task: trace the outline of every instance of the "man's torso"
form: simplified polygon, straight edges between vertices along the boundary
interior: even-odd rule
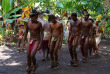
[[[71,27],[71,31],[72,35],[79,35],[79,33],[81,25],[81,21],[80,20],[74,21],[71,20],[70,23]]]
[[[83,19],[83,29],[82,29],[84,37],[85,36],[89,36],[90,34],[91,23],[88,19],[88,21],[84,21]]]
[[[56,22],[56,24],[51,24],[52,34],[52,36],[60,36],[61,34],[61,23],[60,22]]]
[[[30,33],[31,37],[40,38],[40,26],[41,26],[40,22],[33,23],[30,21],[28,21],[28,28],[30,31]]]

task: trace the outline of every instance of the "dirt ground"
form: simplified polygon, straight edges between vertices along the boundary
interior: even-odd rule
[[[99,51],[99,55],[93,55],[87,59],[87,63],[82,63],[84,62],[80,61],[78,67],[74,67],[67,65],[69,64],[70,56],[69,54],[67,45],[63,45],[62,50],[61,54],[60,52],[59,55],[59,67],[61,67],[57,70],[50,69],[48,68],[50,64],[50,62],[52,61],[48,60],[44,62],[42,60],[42,52],[40,55],[39,51],[36,55],[37,62],[39,66],[36,72],[36,74],[110,74],[110,41],[106,40],[102,40],[102,42],[100,44]],[[7,45],[8,46],[0,47],[0,74],[25,74],[26,72],[26,52],[21,52],[19,53],[15,50],[17,50],[17,46],[13,46]],[[78,58],[81,59],[82,57],[81,52],[77,49],[78,54]]]

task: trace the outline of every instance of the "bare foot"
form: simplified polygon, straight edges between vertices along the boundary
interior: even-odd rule
[[[20,48],[17,48],[17,52],[19,53],[20,52]]]
[[[31,74],[36,74],[36,71],[32,71]]]
[[[27,71],[26,74],[31,74],[32,69],[30,68],[32,67],[28,68],[27,67]]]
[[[43,58],[42,61],[45,61],[45,58]]]
[[[69,66],[72,66],[74,64],[73,60],[70,60],[70,62]]]
[[[85,63],[87,62],[86,59],[83,58],[82,60],[84,64]]]
[[[57,67],[54,67],[55,70],[59,69],[58,65]]]
[[[50,64],[49,68],[54,68],[55,64],[54,62],[51,62],[51,66]]]
[[[18,53],[20,53],[20,50],[17,50]]]
[[[78,65],[79,60],[75,60],[73,66],[75,67],[79,66]]]
[[[58,63],[59,62],[55,63],[54,69],[56,70],[59,69],[58,64]]]
[[[26,52],[25,48],[23,48],[22,51],[25,52]]]
[[[47,68],[54,68],[54,66],[50,66]]]

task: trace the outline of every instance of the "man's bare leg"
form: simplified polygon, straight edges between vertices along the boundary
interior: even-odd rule
[[[72,44],[71,46],[68,38],[68,45],[69,51],[71,58],[69,66],[70,64],[70,66],[74,64],[73,59],[74,59],[73,54],[73,49],[71,48],[73,48]]]
[[[43,50],[43,56],[42,61],[45,61],[45,49],[41,49]]]
[[[20,46],[22,37],[22,33],[20,29],[19,31],[19,35],[18,46],[18,50],[20,53]]]
[[[89,56],[91,56],[92,50],[92,48],[89,48]]]
[[[55,58],[55,65],[54,69],[58,69],[58,65],[57,67],[58,63],[58,52],[60,40],[57,40],[57,41],[55,45],[55,54],[54,52]]]
[[[36,70],[38,65],[36,64],[36,60],[35,56],[38,49],[37,50],[39,41],[36,41],[34,45],[34,47],[31,53],[32,65],[32,69],[34,74]]]
[[[84,62],[85,55],[84,50],[84,45],[81,44],[80,47],[81,52],[83,57],[82,61]]]
[[[87,59],[88,55],[88,51],[89,41],[89,37],[87,37],[85,41],[85,46],[84,44],[85,52],[85,56]]]
[[[76,50],[77,44],[78,46],[78,41],[79,37],[77,36],[78,37],[74,38],[73,43],[73,50],[74,60],[75,58],[74,62],[74,66],[77,66],[78,62],[77,54]]]
[[[24,52],[25,48],[25,40],[23,36],[23,49],[22,49]]]
[[[53,42],[52,41],[50,46],[50,50],[51,62],[52,60],[50,68],[53,68],[54,66],[54,51],[55,43]]]
[[[29,52],[29,44],[28,42],[27,49],[27,67],[28,65],[27,70],[27,74],[30,74],[32,69],[31,66],[31,54]]]
[[[46,58],[48,61],[49,57],[48,59],[49,51],[51,49],[47,48],[47,56]]]
[[[80,48],[83,58],[84,56],[84,46],[81,45]]]
[[[20,52],[20,48],[21,40],[20,38],[18,41],[18,46],[17,51]]]
[[[89,41],[89,37],[86,37],[84,45],[84,57],[83,62],[86,63],[86,59],[88,56],[88,49]]]
[[[69,50],[71,58],[70,62],[69,66],[70,65],[74,64],[73,59],[74,59],[73,54],[73,48],[72,50],[73,46],[69,46]]]
[[[73,55],[73,51],[72,48],[74,47],[70,46],[69,48],[71,59],[72,61],[74,59]]]

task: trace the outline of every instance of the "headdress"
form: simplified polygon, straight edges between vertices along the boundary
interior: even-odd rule
[[[31,8],[25,7],[26,8],[22,8],[23,12],[22,14],[22,18],[26,18],[25,17],[29,18],[29,16]]]

